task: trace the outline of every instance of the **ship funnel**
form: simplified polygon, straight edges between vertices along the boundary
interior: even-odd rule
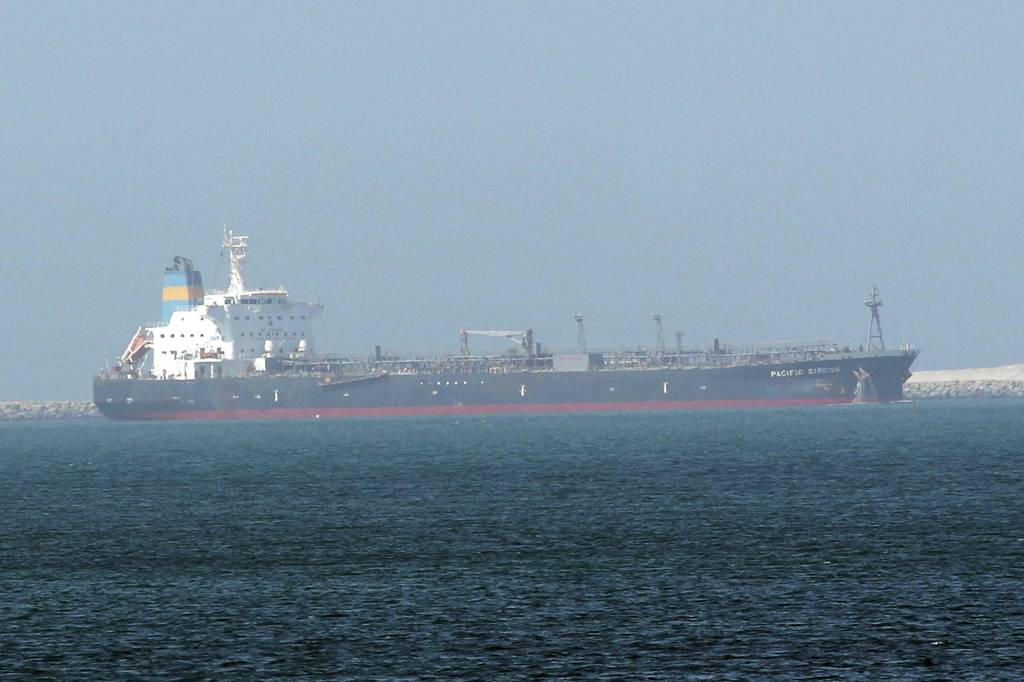
[[[172,266],[166,269],[164,275],[162,302],[162,320],[164,324],[168,324],[173,313],[180,310],[189,310],[203,302],[204,294],[201,273],[193,268],[192,260],[176,255]]]

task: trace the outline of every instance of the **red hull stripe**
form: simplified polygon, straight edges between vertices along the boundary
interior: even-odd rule
[[[131,416],[135,419],[162,420],[255,419],[294,419],[405,416],[442,416],[488,414],[545,413],[669,410],[686,410],[824,405],[848,402],[831,398],[797,398],[786,399],[709,400],[705,401],[646,401],[615,403],[585,403],[501,404],[475,405],[339,408],[292,408],[142,412]]]

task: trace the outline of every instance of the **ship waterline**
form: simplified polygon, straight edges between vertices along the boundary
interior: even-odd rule
[[[901,400],[903,384],[915,355],[907,350],[878,355],[844,357],[815,362],[694,369],[593,370],[585,372],[526,371],[502,374],[463,373],[382,375],[365,377],[346,377],[291,376],[281,373],[255,377],[157,381],[96,378],[94,386],[95,402],[102,413],[114,419],[207,419],[322,418],[382,416],[743,408],[852,403],[858,400],[858,373],[863,372],[871,376],[873,392],[863,402]]]

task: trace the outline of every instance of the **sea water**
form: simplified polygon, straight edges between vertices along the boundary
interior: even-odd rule
[[[609,679],[1022,679],[1024,673],[1024,402],[969,401],[744,411],[272,422],[117,423],[92,421],[0,425],[0,678],[264,679],[294,676],[322,679],[480,679],[546,677]]]

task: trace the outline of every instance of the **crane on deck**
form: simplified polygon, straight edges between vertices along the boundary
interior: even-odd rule
[[[527,355],[533,356],[533,333],[532,329],[522,330],[468,330],[462,329],[460,333],[463,354],[470,355],[469,342],[469,335],[507,338],[513,341],[523,348]]]

